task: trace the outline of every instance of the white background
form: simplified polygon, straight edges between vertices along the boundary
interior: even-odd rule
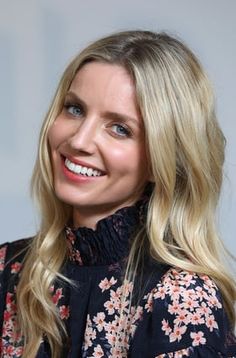
[[[0,217],[1,231],[0,242],[11,241],[34,234],[36,229],[37,216],[30,199],[29,190],[29,183],[35,157],[40,126],[63,70],[73,56],[89,42],[103,35],[119,30],[134,29],[165,30],[182,38],[198,56],[206,69],[214,85],[217,99],[217,113],[228,143],[226,157],[224,189],[219,208],[219,226],[222,237],[231,252],[236,253],[235,235],[236,231],[236,137],[235,111],[236,99],[235,93],[236,79],[236,0],[122,0],[118,1],[110,0],[0,0],[0,169]]]

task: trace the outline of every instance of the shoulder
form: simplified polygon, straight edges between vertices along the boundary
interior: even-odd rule
[[[222,314],[223,308],[221,295],[216,285],[211,278],[206,275],[195,273],[174,268],[170,268],[162,277],[160,281],[156,285],[144,298],[146,301],[145,309],[147,310],[153,311],[163,305],[167,309],[161,313],[163,313],[161,324],[162,329],[169,337],[170,341],[180,340],[187,329],[188,325],[200,326],[203,324],[211,331],[219,328],[215,318]],[[171,322],[172,327],[169,326]]]
[[[4,272],[5,269],[9,266],[14,266],[14,263],[18,262],[20,263],[23,259],[30,246],[33,239],[34,238],[23,238],[25,239],[16,240],[18,241],[4,243],[0,245],[0,273]]]
[[[169,355],[162,356],[163,352],[177,353],[182,351],[193,354],[197,351],[196,356],[203,357],[208,356],[208,351],[213,350],[213,354],[208,357],[216,357],[220,354],[227,354],[227,342],[230,334],[229,323],[224,309],[221,295],[219,290],[213,280],[206,275],[182,270],[175,268],[169,268],[162,277],[144,297],[143,302],[144,312],[143,321],[140,328],[145,330],[148,329],[148,336],[150,334],[149,349],[151,346],[155,357],[169,357]],[[234,339],[234,353],[236,353],[235,337]],[[203,351],[202,355],[198,352]]]

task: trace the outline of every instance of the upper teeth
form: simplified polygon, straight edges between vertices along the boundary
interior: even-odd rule
[[[99,170],[95,170],[91,168],[89,168],[73,163],[66,158],[65,161],[65,166],[71,171],[77,174],[80,174],[90,176],[100,176],[102,174]]]

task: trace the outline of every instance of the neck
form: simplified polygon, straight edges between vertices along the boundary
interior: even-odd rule
[[[92,209],[92,211],[90,208],[86,210],[86,209],[81,210],[80,208],[74,208],[73,211],[73,227],[77,228],[82,227],[90,228],[95,230],[99,221],[109,216],[114,214],[115,212],[124,207],[128,207],[133,205],[135,203],[131,202],[127,202],[127,203],[117,206],[106,208],[104,207],[97,210]]]

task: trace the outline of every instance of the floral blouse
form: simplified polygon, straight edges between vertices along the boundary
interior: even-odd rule
[[[51,287],[52,299],[66,327],[68,338],[63,347],[62,358],[91,358],[95,357],[118,358],[173,358],[188,357],[197,358],[236,357],[236,339],[230,327],[222,302],[221,294],[213,281],[207,276],[185,271],[158,263],[147,257],[142,278],[136,288],[131,282],[122,282],[124,263],[128,254],[130,243],[128,238],[132,237],[143,215],[139,205],[120,209],[113,215],[99,222],[95,231],[87,228],[72,229],[67,227],[65,231],[65,239],[68,245],[68,259],[61,272],[74,281],[75,285],[57,282]],[[22,260],[33,239],[25,239],[0,245],[0,357],[9,358],[22,357],[24,338],[14,333],[16,322],[17,310],[15,293],[22,266]],[[36,358],[47,358],[52,357],[47,339],[43,338]],[[134,297],[137,290],[141,298],[129,307],[131,291]],[[119,316],[121,306],[123,310],[123,317]],[[126,299],[121,301],[122,292]]]

